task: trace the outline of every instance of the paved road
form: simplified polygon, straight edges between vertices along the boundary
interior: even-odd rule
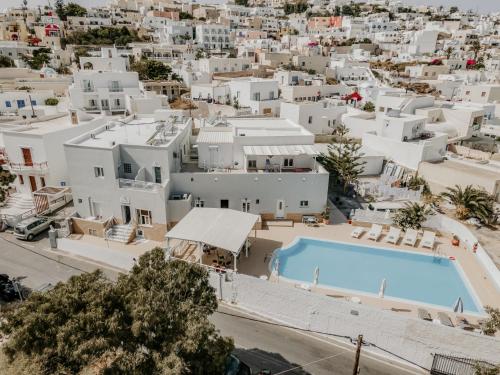
[[[238,348],[237,355],[255,370],[270,369],[272,374],[303,375],[307,374],[322,375],[337,375],[352,374],[354,359],[354,345],[350,350],[322,338],[278,326],[255,321],[256,318],[235,309],[221,305],[219,309],[220,313],[216,313],[211,319],[220,330],[222,334],[233,337]],[[369,357],[362,351],[360,365],[360,374],[365,375],[403,375],[419,373]],[[233,316],[235,315],[246,317],[252,320]],[[300,365],[303,369],[293,369]]]
[[[354,358],[354,347],[346,349],[322,338],[308,335],[289,329],[239,317],[254,318],[249,315],[232,308],[220,306],[220,312],[213,315],[211,319],[220,330],[222,334],[233,337],[238,348],[237,353],[241,358],[255,369],[270,369],[274,375],[284,371],[288,375],[308,374],[323,375],[352,374],[352,370]],[[82,260],[57,262],[53,254],[48,253],[40,248],[44,242],[27,242],[14,239],[12,235],[5,233],[0,233],[0,273],[6,273],[10,276],[26,276],[22,282],[26,287],[35,288],[47,283],[55,283],[66,280],[71,276],[81,273],[83,269],[88,270],[95,268],[94,264],[86,263]],[[360,374],[379,375],[401,374],[406,375],[415,373],[369,357],[362,353]],[[300,365],[305,369],[291,370]]]

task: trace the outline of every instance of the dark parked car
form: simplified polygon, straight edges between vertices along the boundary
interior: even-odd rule
[[[227,359],[225,375],[252,375],[252,373],[250,367],[239,359],[239,358],[232,354]]]

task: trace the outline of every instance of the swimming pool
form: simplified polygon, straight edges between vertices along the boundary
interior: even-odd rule
[[[284,278],[313,284],[315,268],[319,268],[318,286],[328,287],[378,296],[382,280],[386,278],[385,298],[399,299],[437,306],[450,310],[458,298],[462,299],[465,310],[472,313],[482,313],[482,308],[469,283],[456,261],[445,258],[405,251],[392,250],[355,244],[322,240],[303,237],[299,237],[288,246],[276,251],[271,262],[273,268],[278,258],[279,275]]]

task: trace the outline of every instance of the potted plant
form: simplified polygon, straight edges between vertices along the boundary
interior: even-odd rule
[[[324,210],[321,214],[323,221],[324,224],[329,224],[329,220],[330,216],[329,208],[327,205]]]

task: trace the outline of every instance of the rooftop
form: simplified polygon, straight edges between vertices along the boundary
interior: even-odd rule
[[[69,116],[65,114],[61,114],[56,117],[52,116],[45,118],[35,119],[35,121],[30,120],[29,122],[26,120],[10,123],[0,124],[0,132],[4,132],[19,133],[37,135],[43,135],[74,127]]]

